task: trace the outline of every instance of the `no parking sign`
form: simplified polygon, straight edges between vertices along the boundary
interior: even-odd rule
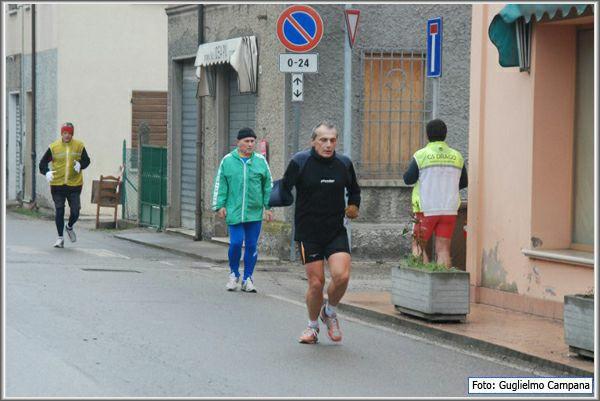
[[[281,43],[290,51],[300,53],[309,51],[317,46],[323,35],[323,23],[321,17],[312,7],[305,5],[293,5],[284,10],[279,17],[277,23],[277,35]]]

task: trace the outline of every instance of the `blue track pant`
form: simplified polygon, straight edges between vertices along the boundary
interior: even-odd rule
[[[244,259],[244,270],[243,281],[252,276],[257,259],[257,244],[260,233],[262,221],[255,221],[233,225],[229,225],[230,243],[228,255],[230,268],[232,273],[239,277],[239,265],[243,242],[245,246]]]

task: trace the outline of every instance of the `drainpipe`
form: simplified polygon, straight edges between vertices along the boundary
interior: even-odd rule
[[[32,149],[31,153],[32,163],[32,194],[31,203],[35,205],[36,197],[36,125],[36,18],[35,20],[36,4],[31,4],[32,42],[32,72],[31,70],[32,78],[32,114],[31,127]]]
[[[25,77],[24,79],[25,71],[24,61],[25,59],[25,48],[24,39],[25,31],[24,26],[25,22],[24,18],[25,12],[25,4],[19,5],[21,16],[21,46],[20,69],[20,97],[19,101],[20,115],[20,128],[19,151],[20,186],[17,197],[21,205],[24,201],[25,195],[25,177],[24,158],[26,157],[24,151],[25,135],[24,127],[25,117]]]
[[[196,151],[196,194],[195,217],[195,235],[194,240],[198,241],[202,240],[202,185],[204,137],[203,133],[202,102],[201,98],[198,98],[197,107],[197,128]],[[198,24],[198,47],[204,42],[203,32],[204,30],[204,6],[201,4],[198,5],[198,14],[197,18]]]

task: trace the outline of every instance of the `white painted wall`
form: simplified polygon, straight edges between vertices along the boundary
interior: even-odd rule
[[[167,54],[168,50],[167,17],[164,4],[62,4],[57,7],[58,57],[58,101],[57,138],[60,125],[67,120],[75,125],[75,138],[83,141],[92,161],[91,165],[84,173],[84,187],[82,195],[82,213],[95,215],[96,207],[90,203],[92,181],[102,175],[117,175],[122,161],[122,141],[126,138],[129,146],[131,135],[131,94],[133,90],[149,90],[166,91],[168,74]]]
[[[31,54],[31,7],[20,7],[15,11],[9,12],[7,5],[5,9],[5,55],[7,56],[24,53]],[[36,51],[40,52],[57,47],[56,13],[57,9],[61,5],[51,4],[36,4]]]
[[[17,125],[17,94],[10,93],[8,97],[8,137],[6,138],[7,144],[7,150],[6,159],[7,165],[6,174],[7,172],[6,181],[6,199],[10,201],[16,200],[17,196],[16,182],[16,175],[18,170],[16,168],[16,154],[17,148],[16,144],[17,138],[20,133],[16,133]]]

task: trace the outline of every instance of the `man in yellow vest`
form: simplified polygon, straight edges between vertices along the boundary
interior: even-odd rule
[[[89,166],[90,160],[82,141],[73,139],[74,127],[72,123],[66,122],[61,128],[61,138],[50,144],[39,164],[39,172],[45,176],[51,187],[51,192],[56,211],[55,220],[58,233],[58,238],[54,244],[55,248],[64,248],[63,232],[65,228],[71,242],[75,242],[77,238],[73,227],[79,216],[80,206],[80,196],[83,184],[83,175],[81,171]],[[66,227],[64,223],[65,199],[69,202],[70,212],[69,220]],[[47,165],[52,162],[52,171]]]
[[[416,184],[413,188],[412,197],[412,204],[415,215],[414,236],[412,247],[414,256],[423,255],[423,260],[426,264],[429,260],[421,245],[426,243],[435,231],[435,247],[438,263],[447,267],[451,267],[451,239],[456,223],[456,215],[461,202],[459,190],[468,186],[467,171],[464,164],[464,160],[460,152],[448,146],[445,141],[447,132],[447,127],[441,119],[434,119],[427,124],[426,129],[429,144],[415,153],[408,168],[403,177],[405,183],[409,185]]]

